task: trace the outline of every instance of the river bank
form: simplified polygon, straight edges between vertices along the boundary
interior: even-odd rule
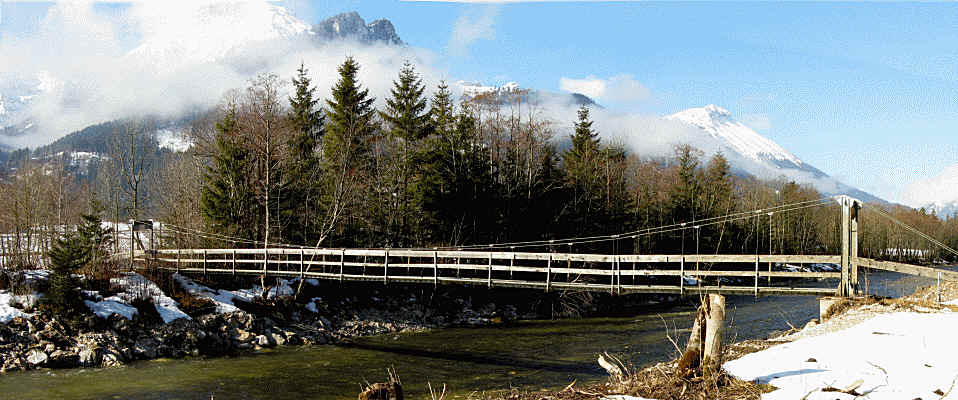
[[[958,283],[945,283],[940,288],[930,287],[917,290],[913,295],[895,299],[869,297],[837,302],[821,322],[814,318],[801,329],[794,328],[768,339],[748,340],[729,344],[725,350],[722,372],[715,377],[685,379],[676,376],[677,359],[666,361],[628,372],[627,376],[592,385],[577,385],[573,382],[562,390],[547,393],[514,391],[489,394],[487,398],[520,400],[550,398],[560,400],[571,399],[661,400],[684,399],[766,399],[841,400],[862,398],[877,399],[958,399],[955,389],[958,380],[958,351],[953,344],[954,333],[958,328]]]
[[[414,333],[440,328],[486,326],[555,316],[558,307],[571,306],[574,312],[589,313],[610,309],[629,310],[628,302],[611,300],[602,296],[587,299],[569,298],[561,294],[544,295],[540,292],[513,291],[501,293],[487,289],[384,286],[380,283],[352,284],[348,287],[308,279],[304,281],[278,279],[270,284],[251,285],[249,280],[231,281],[227,279],[213,289],[214,280],[193,280],[176,274],[145,277],[131,273],[112,278],[109,290],[84,290],[83,295],[90,312],[70,320],[55,317],[37,306],[41,298],[45,273],[29,272],[28,293],[14,296],[8,290],[0,292],[0,373],[50,368],[113,367],[141,360],[233,356],[279,347],[341,344],[356,338],[397,333]],[[676,300],[665,296],[648,297],[630,302],[645,305]]]

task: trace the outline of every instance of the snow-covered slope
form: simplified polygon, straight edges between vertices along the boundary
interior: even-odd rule
[[[929,212],[934,212],[940,216],[950,217],[958,215],[958,162],[946,168],[936,176],[911,183],[904,193],[903,200],[907,205],[918,208],[924,208]]]
[[[711,104],[704,107],[688,109],[666,117],[666,119],[681,121],[695,126],[707,132],[713,137],[725,143],[731,149],[737,153],[759,162],[768,161],[774,161],[801,167],[803,163],[800,159],[771,140],[762,136],[748,127],[732,118],[728,110],[718,106]]]
[[[884,202],[884,200],[838,181],[811,165],[805,162],[770,139],[766,138],[732,117],[728,110],[711,104],[704,107],[687,109],[665,117],[666,120],[675,121],[697,128],[704,134],[701,140],[712,140],[717,148],[722,151],[736,170],[764,178],[773,178],[784,177],[803,184],[811,184],[825,195],[848,194],[866,201]]]
[[[292,15],[283,7],[260,2],[199,3],[189,2],[178,2],[176,7],[186,9],[158,13],[157,28],[145,35],[145,40],[127,55],[133,60],[150,63],[169,69],[181,65],[190,65],[217,61],[244,47],[279,39],[286,39],[305,34],[313,34],[309,25]]]

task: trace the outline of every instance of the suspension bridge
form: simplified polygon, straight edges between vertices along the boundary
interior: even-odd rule
[[[958,272],[898,262],[876,260],[859,256],[859,212],[865,204],[847,195],[802,202],[613,235],[426,249],[381,249],[315,248],[288,245],[253,248],[222,248],[200,249],[187,248],[132,250],[130,256],[135,261],[190,275],[237,275],[314,279],[344,282],[381,282],[385,284],[469,285],[476,286],[537,289],[547,291],[591,291],[617,294],[652,293],[690,295],[707,293],[762,296],[783,295],[852,296],[859,293],[859,271],[864,268],[890,271],[958,282]],[[837,204],[841,207],[841,242],[839,255],[760,254],[756,243],[756,254],[686,254],[684,250],[679,254],[592,254],[551,251],[558,247],[587,243],[610,242],[672,232],[698,231],[701,227],[803,209]],[[835,271],[801,271],[803,265],[836,265]],[[929,236],[902,224],[924,239],[957,255],[955,251]],[[837,280],[836,286],[809,285],[809,280]],[[208,233],[192,232],[212,239],[242,241]],[[790,270],[775,270],[774,266],[791,266]],[[544,247],[550,251],[520,251]],[[880,210],[874,209],[881,215],[894,219]]]

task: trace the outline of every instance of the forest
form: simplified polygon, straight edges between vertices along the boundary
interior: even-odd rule
[[[588,237],[633,232],[674,225],[679,228],[632,235],[617,240],[556,246],[540,245],[537,251],[652,253],[834,254],[838,252],[840,208],[813,188],[784,179],[768,180],[736,174],[721,153],[708,157],[692,143],[675,145],[671,157],[645,157],[603,137],[593,124],[588,106],[580,106],[568,128],[549,118],[533,92],[518,89],[457,98],[443,81],[430,90],[411,64],[403,65],[381,107],[359,80],[360,64],[348,57],[339,67],[331,93],[319,94],[305,64],[287,81],[272,73],[253,77],[248,86],[227,92],[217,109],[188,117],[189,151],[175,152],[158,146],[154,132],[167,121],[143,117],[95,125],[45,148],[10,153],[0,187],[0,229],[8,233],[0,243],[19,265],[37,264],[41,256],[29,250],[48,250],[58,235],[79,223],[81,214],[95,208],[109,221],[150,218],[161,222],[170,238],[161,245],[169,247],[291,247],[432,248]],[[955,260],[954,256],[872,210],[879,210],[953,247],[958,247],[958,220],[896,205],[871,203],[862,213],[861,254],[873,258]],[[67,155],[70,146],[98,149],[82,160]],[[795,204],[810,205],[778,212],[782,206]]]

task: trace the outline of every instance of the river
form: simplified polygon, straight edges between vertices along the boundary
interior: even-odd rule
[[[395,368],[401,378],[407,398],[428,399],[427,382],[440,386],[444,383],[455,397],[461,398],[475,391],[498,390],[514,387],[530,389],[563,387],[574,379],[580,382],[593,382],[605,379],[605,373],[596,364],[596,355],[604,351],[627,356],[635,365],[644,365],[674,357],[675,349],[668,339],[669,334],[681,343],[688,333],[694,309],[689,305],[651,307],[635,316],[551,321],[527,321],[487,327],[442,329],[430,332],[361,338],[339,345],[287,348],[230,358],[142,361],[120,368],[35,371],[9,374],[0,378],[0,393],[4,399],[209,399],[213,396],[218,399],[354,399],[364,382],[382,381],[387,377],[386,367]],[[808,296],[756,298],[732,295],[728,299],[729,341],[768,337],[769,333],[789,329],[789,323],[799,327],[818,314],[818,300]],[[932,280],[887,273],[872,273],[868,282],[872,293],[895,296],[911,293],[917,286],[932,284]]]

